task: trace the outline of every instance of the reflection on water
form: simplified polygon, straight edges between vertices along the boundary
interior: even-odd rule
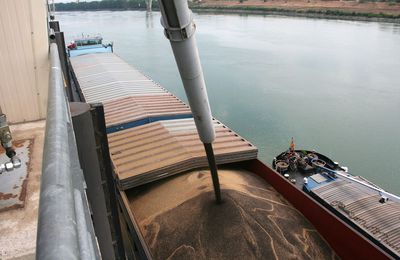
[[[151,11],[146,11],[146,28],[152,28],[154,27],[153,22],[154,18],[153,20],[153,12]]]
[[[374,23],[270,16],[194,14],[197,25],[197,38],[212,109],[215,116],[258,146],[261,160],[270,163],[275,155],[286,149],[292,136],[296,139],[298,146],[305,149],[315,149],[349,167],[352,173],[361,175],[394,192],[400,194],[398,158],[400,153],[400,40],[399,25],[384,23]],[[135,11],[108,12],[85,12],[61,13],[57,15],[67,40],[80,33],[101,33],[106,41],[114,41],[116,53],[181,98],[186,100],[169,43],[165,38],[160,23],[160,14]]]
[[[394,34],[400,34],[400,24],[383,23],[379,24],[379,30],[390,32]]]

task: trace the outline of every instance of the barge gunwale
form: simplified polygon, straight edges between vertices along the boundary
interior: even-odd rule
[[[295,187],[308,195],[343,221],[349,225],[378,247],[394,258],[400,258],[398,251],[398,246],[387,241],[384,237],[389,234],[385,232],[391,232],[400,226],[400,224],[393,227],[396,223],[399,210],[395,210],[395,208],[400,209],[400,204],[392,204],[383,210],[380,206],[387,205],[387,203],[382,204],[378,202],[381,197],[378,191],[368,190],[362,189],[355,183],[350,182],[339,176],[338,177],[314,187],[302,182],[291,183]],[[327,164],[324,167],[333,171],[344,172],[346,167],[343,168],[326,156],[315,151],[303,150],[294,150],[298,154],[313,154]],[[308,178],[319,172],[315,169],[311,172],[304,173],[298,170],[285,172],[298,179]],[[364,207],[359,202],[366,199],[371,199],[376,196],[374,208],[380,208],[371,213],[372,208]],[[278,155],[272,164],[272,168],[276,170],[276,161],[285,160],[285,156],[289,152],[285,151]],[[355,178],[360,179],[368,185],[381,189],[381,188],[366,179],[359,176],[352,176]],[[358,205],[358,210],[346,208],[349,205]],[[282,172],[279,176],[284,176]],[[290,182],[286,177],[286,182]]]
[[[339,256],[344,259],[389,259],[394,258],[379,247],[360,234],[352,227],[320,204],[309,195],[298,188],[289,182],[277,172],[260,161],[260,160],[257,159],[242,163],[244,168],[256,174],[262,178],[278,191],[280,194],[309,220]]]
[[[125,191],[121,190],[119,190],[118,199],[123,216],[129,230],[129,233],[132,237],[134,244],[132,247],[137,249],[140,259],[152,259],[150,251],[147,246],[138,226],[136,221],[134,215],[129,206],[129,201]]]

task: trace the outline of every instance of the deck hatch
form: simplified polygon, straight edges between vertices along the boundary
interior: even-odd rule
[[[138,186],[155,180],[160,179],[189,170],[208,166],[203,146],[198,137],[195,125],[193,119],[180,119],[176,120],[160,121],[110,134],[108,136],[111,156],[118,178],[121,189],[126,189]],[[217,164],[223,164],[254,159],[257,158],[257,148],[215,119],[214,124],[216,131],[216,139],[213,144],[215,151]]]
[[[346,217],[352,220],[357,227],[371,236],[377,241],[379,241],[385,246],[400,255],[400,239],[392,239],[395,237],[400,237],[400,203],[390,201],[383,204],[379,202],[380,196],[377,192],[371,190],[359,184],[344,180],[338,179],[334,181],[317,187],[311,190],[311,192],[333,207]]]

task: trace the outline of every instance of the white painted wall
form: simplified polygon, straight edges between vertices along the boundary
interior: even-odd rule
[[[49,71],[47,15],[47,9],[46,0],[0,0],[0,105],[3,111],[7,116],[9,123],[16,123],[37,120],[45,118],[46,114]]]

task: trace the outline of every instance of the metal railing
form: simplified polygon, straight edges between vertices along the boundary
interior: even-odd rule
[[[50,45],[50,56],[51,62],[49,86],[45,141],[44,145],[40,197],[36,259],[100,259],[100,256],[91,219],[85,191],[85,182],[79,162],[71,118],[65,91],[64,83],[57,45],[53,41]]]

